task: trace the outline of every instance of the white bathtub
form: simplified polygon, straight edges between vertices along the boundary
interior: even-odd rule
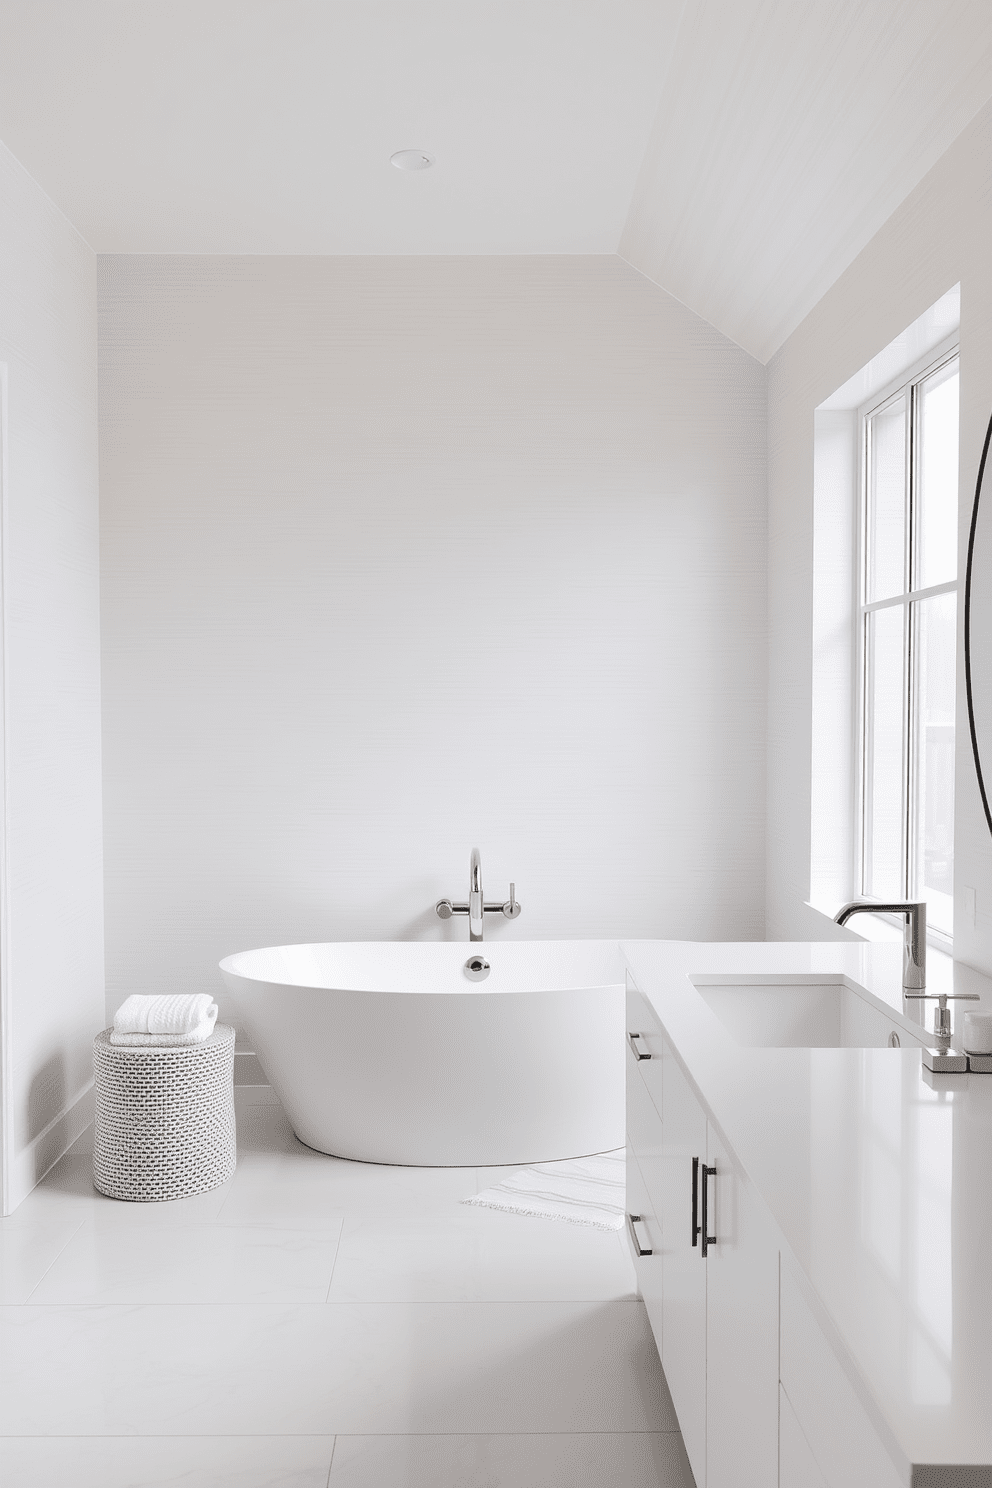
[[[508,943],[336,943],[276,947],[233,954],[219,964],[244,1026],[300,1140],[317,1150],[362,1161],[419,1166],[474,1166],[554,1160],[613,1149],[624,1145],[624,984],[616,942],[537,941]],[[465,962],[481,951],[493,968],[485,982],[473,983],[464,975]]]

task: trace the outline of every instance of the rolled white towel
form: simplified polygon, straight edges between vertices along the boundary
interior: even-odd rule
[[[206,1041],[214,1031],[215,1019],[205,1020],[188,1035],[150,1034],[118,1034],[112,1031],[110,1037],[110,1043],[116,1047],[156,1047],[160,1048],[192,1046]]]
[[[212,1034],[218,1014],[217,1004],[206,994],[145,996],[135,994],[127,998],[116,1013],[110,1042],[118,1046],[181,1046],[203,1042]]]

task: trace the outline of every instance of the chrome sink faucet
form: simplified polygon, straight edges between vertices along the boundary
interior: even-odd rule
[[[905,991],[922,991],[926,985],[926,902],[910,902],[906,901],[885,903],[857,900],[846,904],[833,916],[837,924],[842,926],[854,915],[860,913],[895,913],[905,916],[904,936],[903,979],[902,984]]]
[[[469,893],[467,903],[454,903],[449,899],[441,899],[434,908],[439,918],[446,919],[456,915],[467,915],[469,919],[470,942],[483,941],[484,915],[499,913],[512,920],[521,914],[521,906],[515,897],[515,884],[511,882],[509,900],[504,903],[487,904],[484,899],[481,862],[481,856],[477,848],[473,848],[470,861]]]
[[[947,1004],[949,1000],[980,1000],[977,993],[926,993],[926,902],[909,902],[876,903],[864,900],[847,903],[833,917],[840,926],[856,913],[896,913],[905,916],[903,970],[903,992],[906,999],[935,1000],[933,1035],[939,1046],[946,1047],[951,1041],[951,1016]]]

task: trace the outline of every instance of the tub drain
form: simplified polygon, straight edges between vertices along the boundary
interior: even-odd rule
[[[470,957],[464,966],[464,973],[469,980],[476,981],[482,981],[489,975],[491,968],[487,960],[479,954]]]

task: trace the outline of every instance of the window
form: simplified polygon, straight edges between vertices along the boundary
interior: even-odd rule
[[[873,899],[925,899],[930,929],[948,938],[952,935],[955,660],[957,595],[958,356],[955,349],[863,410],[863,478],[860,619],[860,893]]]

